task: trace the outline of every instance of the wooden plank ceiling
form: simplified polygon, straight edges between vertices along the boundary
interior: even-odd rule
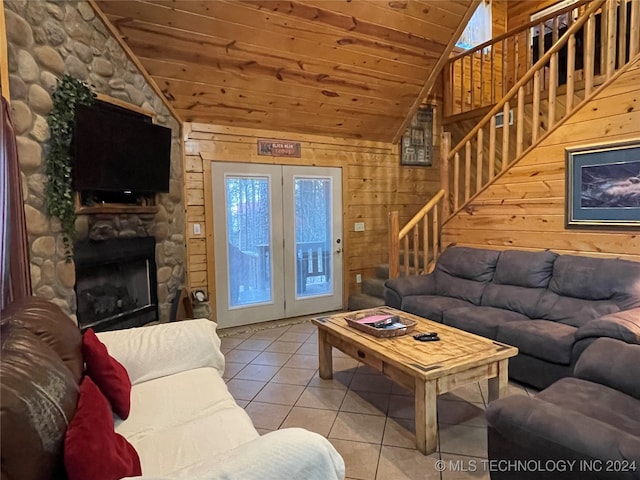
[[[297,0],[289,1],[267,0],[178,0],[126,1],[98,0],[96,4],[118,30],[126,43],[161,89],[183,121],[392,142],[404,128],[405,120],[417,107],[437,78],[439,67],[450,51],[478,0]]]

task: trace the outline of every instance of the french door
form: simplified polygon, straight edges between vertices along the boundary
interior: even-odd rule
[[[217,321],[221,328],[340,309],[342,305],[342,203],[341,170],[337,168],[308,167],[212,162],[214,221],[216,300]]]

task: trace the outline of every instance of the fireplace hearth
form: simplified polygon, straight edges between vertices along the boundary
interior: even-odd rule
[[[77,242],[74,247],[74,256],[76,272],[76,290],[78,324],[82,331],[92,327],[96,331],[114,330],[140,326],[158,319],[157,280],[157,272],[155,258],[155,237],[137,237],[135,238],[121,238],[93,241]]]

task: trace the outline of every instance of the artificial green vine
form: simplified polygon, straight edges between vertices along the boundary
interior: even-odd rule
[[[71,172],[71,146],[74,124],[76,105],[90,105],[94,103],[96,95],[86,84],[66,74],[58,82],[57,86],[52,95],[53,107],[48,116],[47,121],[50,131],[50,141],[46,164],[47,181],[45,191],[48,215],[60,218],[67,262],[72,259],[72,241],[75,237],[75,206]]]

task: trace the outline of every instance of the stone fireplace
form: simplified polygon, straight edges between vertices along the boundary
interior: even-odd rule
[[[158,319],[157,273],[155,257],[155,249],[156,243],[154,237],[135,237],[131,238],[116,238],[99,241],[76,242],[74,249],[75,253],[77,313],[78,324],[81,329],[92,328],[96,331],[112,330],[140,326]]]
[[[76,285],[75,251],[73,261],[68,262],[59,220],[47,216],[45,186],[47,181],[45,163],[50,134],[46,119],[52,107],[51,95],[59,78],[66,73],[91,85],[93,90],[153,114],[156,123],[172,129],[170,192],[157,195],[155,209],[147,211],[125,209],[117,212],[111,208],[99,213],[79,213],[76,224],[78,242],[151,236],[155,241],[154,272],[157,278],[157,288],[149,287],[150,292],[155,292],[157,313],[154,317],[162,321],[170,320],[172,300],[185,283],[185,234],[186,224],[183,191],[182,149],[179,122],[172,115],[163,99],[129,57],[88,2],[69,0],[64,2],[24,1],[4,1],[7,32],[10,98],[20,161],[29,244],[30,271],[34,294],[58,304],[75,320],[79,304]],[[100,301],[93,299],[92,309],[101,310],[115,301],[121,305],[135,300],[120,297],[108,294]],[[142,294],[135,291],[128,295],[134,299]]]

